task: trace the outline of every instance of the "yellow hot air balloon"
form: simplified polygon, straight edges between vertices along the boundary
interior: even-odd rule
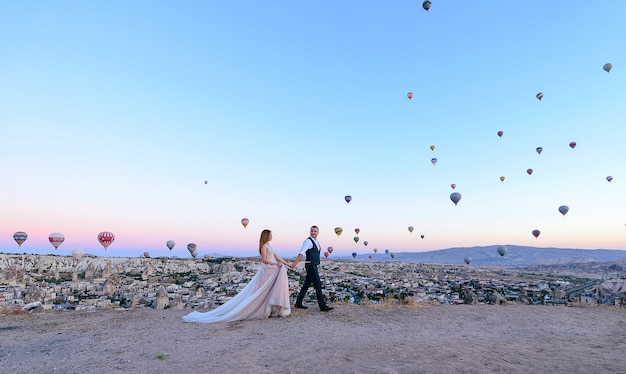
[[[430,147],[431,151],[434,151],[435,149],[435,145],[431,145]]]
[[[342,232],[343,231],[341,227],[336,227],[334,230],[334,232],[338,235],[336,236],[340,236]]]
[[[504,181],[505,179],[504,175],[503,177],[502,175],[500,178],[501,181]]]

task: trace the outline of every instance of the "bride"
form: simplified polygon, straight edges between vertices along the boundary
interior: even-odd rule
[[[287,316],[291,313],[290,304],[287,271],[283,264],[292,267],[289,263],[278,255],[269,244],[272,239],[272,232],[266,229],[260,234],[259,248],[262,264],[256,275],[251,280],[236,296],[217,308],[207,312],[194,311],[182,317],[185,322],[209,323],[266,318],[270,316]]]

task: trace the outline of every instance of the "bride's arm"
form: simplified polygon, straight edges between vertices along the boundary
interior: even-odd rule
[[[274,255],[277,261],[287,266],[291,266],[289,262],[285,260],[277,254],[275,253]]]

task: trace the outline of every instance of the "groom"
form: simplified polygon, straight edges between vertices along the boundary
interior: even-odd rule
[[[333,309],[333,307],[328,307],[323,298],[318,270],[318,266],[320,263],[320,246],[317,240],[319,229],[317,226],[311,226],[310,231],[310,236],[304,240],[302,247],[297,257],[293,263],[292,268],[296,266],[301,261],[302,257],[306,255],[305,267],[306,271],[306,279],[297,297],[295,304],[295,308],[304,309],[308,308],[302,304],[302,301],[312,283],[314,286],[320,310],[325,312]]]

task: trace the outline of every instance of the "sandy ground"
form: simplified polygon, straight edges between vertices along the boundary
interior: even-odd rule
[[[334,304],[335,310],[325,313],[310,304],[307,310],[292,309],[292,314],[284,318],[203,325],[182,322],[180,317],[189,311],[140,309],[87,312],[49,312],[27,315],[0,315],[0,373],[109,373],[124,372],[147,373],[530,373],[626,373],[626,307],[582,307],[519,305],[372,305]]]

